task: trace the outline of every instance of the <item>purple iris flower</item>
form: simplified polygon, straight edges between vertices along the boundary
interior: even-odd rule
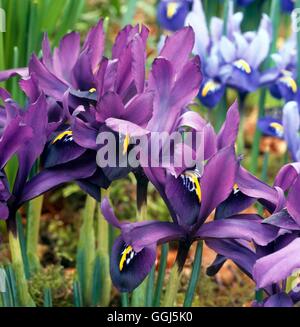
[[[181,29],[184,25],[185,19],[188,14],[192,8],[193,0],[161,0],[158,5],[157,12],[157,19],[161,27],[167,30],[174,31]]]
[[[296,278],[299,274],[300,264],[298,255],[300,243],[300,216],[298,196],[300,187],[300,167],[299,163],[293,163],[285,166],[281,169],[276,178],[275,183],[280,188],[287,194],[284,208],[275,214],[264,220],[264,223],[277,227],[281,236],[275,241],[278,246],[267,252],[257,260],[253,268],[253,276],[259,288],[263,288],[282,283],[284,292],[286,287],[287,278],[294,274]],[[300,299],[300,291],[297,284],[291,289],[293,290],[288,289],[291,304],[297,303]]]
[[[230,8],[226,35],[223,35],[223,20],[213,16],[209,29],[207,25],[202,5],[200,0],[194,0],[193,10],[187,17],[186,24],[192,26],[196,35],[196,42],[194,52],[200,55],[203,65],[203,69],[204,79],[200,89],[199,96],[200,100],[207,106],[212,108],[219,102],[223,95],[227,86],[236,89],[239,93],[243,94],[254,91],[260,86],[262,73],[260,70],[261,63],[265,60],[268,54],[272,37],[272,31],[270,19],[264,14],[257,32],[251,31],[242,33],[240,26],[243,19],[243,13],[233,13],[233,7]],[[256,49],[260,49],[259,53]]]
[[[145,72],[146,60],[146,44],[149,31],[145,26],[127,26],[119,33],[113,46],[111,60],[103,57],[104,47],[104,39],[103,22],[99,21],[97,25],[90,30],[82,48],[80,48],[80,36],[76,33],[69,33],[62,39],[58,48],[51,54],[48,38],[45,36],[43,43],[43,56],[41,60],[33,55],[29,67],[30,78],[21,80],[21,87],[29,97],[35,97],[35,88],[47,94],[47,100],[52,103],[51,116],[53,132],[43,155],[43,163],[46,169],[60,164],[64,164],[72,160],[82,157],[85,153],[96,152],[100,147],[96,142],[99,133],[112,130],[108,123],[111,118],[117,119],[120,123],[127,122],[131,124],[132,136],[146,126],[152,115],[153,101],[153,93],[146,89]],[[93,191],[117,178],[126,176],[130,170],[126,169],[115,169],[109,167],[97,170],[94,182],[104,175],[104,183],[90,183],[86,185],[80,185]],[[127,151],[129,136],[120,137],[116,131],[117,142],[122,142]]]
[[[288,234],[280,236],[275,240],[264,246],[258,245],[254,243],[254,247],[247,242],[240,240],[210,240],[206,241],[208,246],[218,253],[214,261],[207,270],[207,274],[211,276],[215,275],[220,269],[226,261],[228,259],[232,260],[249,278],[256,282],[259,275],[262,280],[264,277],[264,273],[268,273],[274,268],[275,270],[282,269],[283,262],[282,261],[275,266],[270,264],[264,271],[258,272],[257,267],[261,266],[261,262],[265,262],[266,258],[271,258],[273,254],[283,251],[288,246],[294,242],[294,237]],[[252,305],[256,307],[291,307],[295,304],[300,301],[300,292],[296,290],[286,290],[286,281],[283,282],[275,278],[272,282],[258,286],[257,287],[264,291],[264,299],[260,302],[255,301]],[[274,259],[273,264],[276,263]]]
[[[282,118],[277,118],[270,116],[264,117],[259,120],[258,125],[261,131],[266,135],[273,136],[285,140],[287,144],[289,151],[293,161],[300,161],[300,139],[299,134],[300,124],[299,107],[298,102],[294,101],[290,101],[284,105],[282,112]]]
[[[1,137],[1,194],[1,218],[8,219],[8,226],[13,230],[16,228],[15,223],[15,213],[22,204],[66,182],[76,181],[81,185],[86,185],[97,169],[95,161],[96,154],[88,151],[83,154],[74,158],[70,157],[68,162],[61,163],[58,159],[56,164],[42,170],[31,177],[30,173],[37,160],[42,154],[48,141],[53,142],[52,135],[55,124],[48,119],[52,118],[52,103],[48,103],[47,99],[43,93],[39,93],[38,97],[32,102],[29,97],[26,108],[20,108],[18,104],[12,100],[11,95],[2,89],[0,93],[4,103],[4,108],[6,115],[4,123],[5,125]],[[14,184],[9,186],[3,168],[6,163],[15,152],[19,162],[17,174]],[[63,140],[63,136],[57,136],[55,143]],[[33,86],[30,91],[35,91]],[[34,92],[30,93],[33,97]]]
[[[111,265],[111,274],[114,284],[122,291],[131,291],[140,284],[150,271],[155,262],[157,245],[174,239],[180,242],[178,257],[179,265],[183,265],[190,245],[197,239],[211,240],[216,239],[244,239],[248,241],[254,240],[260,244],[265,245],[276,237],[276,231],[272,228],[264,228],[261,223],[261,219],[254,215],[238,215],[208,223],[204,223],[208,216],[214,209],[219,204],[227,198],[233,189],[236,165],[233,146],[222,150],[216,154],[209,160],[199,181],[194,184],[194,189],[190,188],[187,183],[193,183],[193,178],[186,174],[178,178],[168,177],[166,183],[165,195],[171,205],[173,222],[159,222],[151,221],[140,223],[120,223],[114,215],[107,199],[103,201],[102,210],[105,217],[110,223],[121,230],[121,236],[116,240],[112,250]],[[189,204],[198,201],[195,212],[188,211],[182,207],[181,203]],[[197,192],[197,185],[201,185],[201,203]],[[218,175],[216,170],[221,164],[223,168]],[[223,182],[221,186],[219,182],[220,177]],[[185,175],[186,184],[183,183]]]
[[[297,217],[296,196],[300,185],[299,180],[300,167],[298,162],[284,166],[275,177],[274,187],[268,186],[244,170],[238,173],[237,182],[243,192],[254,199],[258,199],[272,215],[268,218],[264,219],[262,222],[278,229],[276,238],[271,242],[263,246],[254,243],[254,247],[243,241],[238,239],[234,240],[208,240],[207,244],[218,253],[214,262],[207,271],[209,275],[213,275],[217,273],[227,259],[232,259],[243,272],[256,282],[258,288],[263,289],[266,295],[262,303],[254,303],[255,306],[292,306],[300,300],[300,291],[296,289],[286,289],[287,284],[286,280],[296,267],[295,262],[297,260],[299,268],[299,261],[296,254],[294,262],[291,252],[296,253],[295,246],[299,246],[299,226],[295,217]],[[271,211],[268,202],[273,202],[276,206],[275,210]],[[286,198],[284,192],[289,192]]]
[[[263,84],[265,80],[269,80],[268,82],[271,94],[276,98],[283,99],[287,102],[289,101],[296,100],[298,91],[298,86],[296,82],[297,76],[297,62],[296,39],[294,34],[292,37],[285,42],[281,48],[278,53],[272,54],[272,58],[275,64],[275,67],[266,72],[262,79]]]
[[[249,241],[255,240],[259,245],[265,245],[277,237],[277,229],[271,226],[267,228],[261,224],[261,218],[256,215],[242,215],[236,214],[213,222],[205,223],[211,212],[227,199],[234,190],[238,165],[233,144],[237,135],[238,117],[238,111],[236,103],[228,113],[228,119],[223,126],[219,135],[211,138],[209,143],[205,144],[206,149],[213,147],[213,150],[204,152],[210,153],[202,174],[194,167],[183,167],[178,175],[170,173],[167,169],[143,167],[146,175],[159,192],[169,209],[173,222],[160,222],[150,221],[139,223],[120,223],[114,215],[107,199],[102,202],[102,210],[105,217],[111,224],[121,230],[121,236],[116,240],[112,250],[111,265],[111,274],[114,284],[122,291],[131,291],[140,284],[150,271],[155,261],[157,245],[166,242],[173,240],[179,241],[179,250],[177,259],[181,268],[184,264],[190,245],[197,239],[211,240],[216,239],[243,239]]]
[[[11,196],[10,190],[7,178],[5,173],[4,168],[7,163],[17,151],[19,151],[22,146],[33,136],[33,132],[31,127],[23,125],[20,117],[7,117],[7,120],[5,117],[5,125],[2,132],[0,136],[0,154],[1,152],[0,161],[0,219],[7,219],[9,215],[8,201],[10,200]],[[1,93],[3,92],[1,89]]]

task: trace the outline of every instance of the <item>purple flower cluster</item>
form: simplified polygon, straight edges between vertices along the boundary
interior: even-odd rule
[[[172,241],[179,241],[178,260],[180,270],[184,265],[188,251],[193,242],[200,239],[217,252],[218,256],[208,273],[214,274],[227,259],[231,259],[267,293],[266,301],[256,305],[291,305],[299,299],[299,294],[293,289],[287,291],[287,278],[300,266],[299,255],[300,208],[297,200],[300,168],[297,163],[283,167],[272,187],[260,181],[241,166],[242,159],[236,155],[235,144],[239,127],[239,113],[236,101],[228,110],[226,120],[217,134],[212,126],[188,106],[198,94],[202,79],[202,70],[215,81],[215,68],[221,66],[217,73],[223,75],[219,82],[221,86],[212,88],[206,78],[199,92],[206,95],[222,91],[224,83],[241,88],[243,92],[250,91],[259,81],[258,67],[268,53],[269,41],[268,17],[264,17],[258,33],[240,34],[241,14],[235,14],[230,18],[226,36],[221,35],[222,21],[211,22],[216,28],[210,38],[205,25],[201,24],[201,40],[191,27],[185,27],[166,39],[158,57],[153,61],[150,71],[146,73],[146,50],[148,30],[145,26],[126,26],[118,35],[113,46],[111,58],[104,57],[105,38],[102,20],[90,30],[82,47],[78,33],[70,33],[61,40],[59,47],[51,51],[47,36],[43,39],[41,59],[33,55],[26,69],[1,72],[1,80],[16,74],[21,74],[20,86],[27,97],[27,105],[22,109],[3,88],[0,93],[4,106],[0,108],[0,217],[7,220],[9,228],[15,228],[15,213],[21,205],[53,188],[72,181],[77,182],[82,189],[100,201],[100,188],[108,188],[112,181],[133,172],[138,180],[140,205],[145,200],[147,183],[152,182],[167,206],[171,217],[171,221],[120,222],[115,216],[108,200],[102,199],[102,211],[108,222],[120,230],[121,234],[115,241],[110,260],[112,281],[121,292],[132,291],[145,279],[155,262],[157,245]],[[196,164],[165,168],[148,166],[141,158],[139,168],[115,167],[100,168],[96,162],[97,153],[103,145],[97,143],[98,136],[107,131],[112,132],[118,143],[122,144],[125,159],[135,137],[156,132],[180,132],[183,138],[186,131],[203,133],[204,170],[199,172]],[[4,168],[15,153],[18,157],[19,165],[15,182],[10,186]],[[244,214],[244,210],[258,202],[272,215],[267,220],[257,214]],[[191,146],[189,149],[196,161],[201,157],[197,147]],[[173,147],[171,156],[184,156],[184,150]],[[201,56],[210,52],[209,60],[191,56],[193,49]],[[258,55],[256,50],[259,45],[261,49]],[[39,168],[32,172],[38,162]],[[207,220],[214,213],[214,219]],[[162,148],[157,149],[160,156]]]

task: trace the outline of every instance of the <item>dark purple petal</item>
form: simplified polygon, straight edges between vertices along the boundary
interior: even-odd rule
[[[270,285],[274,283],[277,283],[287,278],[300,268],[300,259],[299,255],[300,247],[300,238],[297,238],[288,245],[280,250],[276,252],[266,256],[258,260],[254,266],[253,272],[253,276],[259,288],[265,287]]]
[[[14,185],[14,193],[17,197],[22,190],[23,186],[25,183],[32,167],[34,163],[44,150],[45,145],[47,141],[47,126],[48,122],[46,97],[42,93],[37,101],[29,106],[23,118],[25,124],[31,127],[33,131],[33,136],[30,140],[26,142],[26,146],[20,148],[18,152],[19,166],[17,176]]]
[[[39,87],[44,91],[46,95],[54,97],[56,100],[60,100],[61,101],[63,97],[63,94],[68,90],[69,86],[59,79],[48,70],[40,61],[35,55],[33,55],[30,61],[29,66],[29,70],[30,74],[35,72],[36,79],[37,77]]]
[[[241,214],[243,215],[234,216],[232,217],[203,224],[199,229],[196,234],[196,238],[207,239],[217,238],[220,239],[241,239],[249,241],[253,241],[260,245],[266,245],[272,241],[277,237],[278,233],[278,229],[261,223],[260,217],[256,215],[251,215]]]
[[[122,100],[118,94],[113,92],[107,92],[102,98],[99,104],[98,105],[96,116],[97,121],[101,122],[105,122],[106,119],[111,118],[121,118],[124,113],[125,109]]]
[[[276,209],[281,210],[278,206],[282,201],[281,197],[281,193],[279,193],[277,189],[270,186],[255,177],[242,167],[239,167],[237,175],[236,182],[241,192],[245,194],[250,197],[258,199],[263,200],[268,209],[272,212]]]
[[[94,73],[98,70],[100,62],[101,62],[104,51],[105,45],[105,35],[103,25],[103,20],[100,20],[97,25],[90,30],[88,34],[85,42],[83,48],[84,50],[87,49],[90,55],[91,64],[91,68]]]
[[[115,215],[113,210],[111,206],[107,197],[106,197],[102,199],[101,204],[101,210],[104,217],[108,222],[110,224],[117,228],[121,229],[121,224]]]
[[[0,81],[4,81],[16,75],[19,75],[21,77],[27,77],[29,75],[28,72],[28,68],[15,68],[17,69],[13,69],[2,71],[0,71]]]
[[[199,89],[199,85],[201,84],[202,80],[201,66],[199,57],[195,57],[184,65],[181,70],[176,77],[176,81],[171,92],[170,107],[181,108],[186,106],[197,96]],[[175,64],[172,62],[173,66]]]
[[[149,129],[154,132],[159,131],[169,131],[169,126],[166,126],[166,122],[172,118],[172,128],[177,118],[177,116],[173,117],[173,113],[171,113],[169,108],[170,98],[171,89],[173,85],[173,74],[174,74],[172,66],[170,62],[163,58],[158,58],[153,62],[152,68],[149,79],[149,89],[155,92],[154,106],[153,111],[153,116],[148,126]]]
[[[36,197],[48,191],[65,183],[86,178],[88,178],[93,175],[96,169],[95,158],[95,153],[90,153],[83,156],[78,159],[68,163],[44,170],[34,177],[28,182],[26,184],[22,191],[19,201],[19,205]]]
[[[287,191],[291,186],[294,182],[300,173],[300,163],[294,162],[296,163],[290,163],[282,167],[278,173],[275,179],[274,186],[277,186],[284,190],[282,191]]]
[[[55,49],[53,59],[53,67],[55,72],[61,79],[65,81],[72,85],[72,71],[78,59],[80,50],[80,34],[72,32],[63,37],[60,42],[58,49]]]
[[[43,154],[43,163],[45,168],[49,168],[53,167],[57,165],[63,164],[78,158],[84,153],[87,149],[78,145],[78,144],[74,142],[72,135],[64,134],[70,131],[62,131],[57,133],[49,143]]]
[[[207,160],[211,158],[217,151],[217,137],[214,129],[212,125],[210,124],[205,124],[207,125],[203,128],[204,146],[204,160]]]
[[[95,78],[92,70],[91,63],[91,54],[87,51],[89,50],[85,50],[85,51],[81,53],[73,69],[73,79],[72,77],[73,84],[72,82],[73,87],[78,89],[81,91],[88,91],[96,86]]]
[[[239,266],[251,279],[252,277],[252,270],[257,258],[255,253],[252,249],[245,246],[237,241],[233,240],[219,239],[206,239],[206,244],[217,253],[222,256],[218,261],[214,262],[214,266],[211,266],[208,268],[211,275],[215,274],[219,265],[224,263],[224,260],[229,259]]]
[[[236,190],[238,191],[233,191],[229,197],[216,208],[215,217],[215,219],[222,219],[227,218],[233,215],[237,214],[250,207],[256,202],[256,199],[249,197],[241,192],[242,191]]]
[[[0,220],[4,220],[8,218],[9,214],[9,210],[6,203],[0,202]]]
[[[78,118],[75,118],[73,122],[72,128],[73,134],[74,139],[77,144],[84,148],[96,150],[94,149],[97,149],[97,145],[96,142],[99,131],[91,126],[87,123]]]
[[[263,220],[263,223],[269,224],[274,226],[288,230],[300,230],[300,227],[295,221],[289,214],[285,209],[279,212],[278,212]]]
[[[178,225],[174,223],[168,222],[146,221],[147,222],[135,223],[126,223],[121,226],[123,238],[129,244],[138,252],[144,248],[153,244],[159,244],[171,241],[176,240],[184,239],[186,234],[183,228]]]
[[[228,110],[226,117],[226,119],[218,135],[217,139],[218,149],[221,149],[227,146],[229,146],[235,144],[239,129],[239,124],[240,120],[237,100],[235,100],[235,101],[232,105]]]
[[[20,124],[21,118],[19,117],[12,120],[9,124],[5,129],[3,133],[2,137],[0,137],[0,169],[2,169],[5,165],[11,158],[20,148],[26,142],[33,137],[33,131],[31,127],[27,126],[23,126]]]
[[[203,129],[207,123],[198,113],[192,111],[188,111],[184,113],[180,118],[179,126],[184,126],[192,128],[196,130],[196,131],[200,131],[203,130]]]
[[[138,93],[142,93],[144,89],[145,83],[145,75],[146,55],[146,51],[144,43],[140,35],[136,35],[133,40],[132,43],[132,71],[133,79],[135,83],[136,87]]]
[[[177,215],[178,223],[183,226],[190,226],[194,224],[197,220],[199,214],[200,206],[200,201],[195,191],[190,192],[186,183],[189,183],[188,179],[184,179],[185,177],[178,176],[180,177],[176,178],[173,176],[169,175],[166,180],[165,189],[166,195],[170,204],[176,213]]]
[[[154,94],[151,92],[146,92],[148,93],[143,93],[133,98],[131,102],[126,105],[125,111],[123,115],[123,119],[138,125],[142,127],[145,127],[151,118],[153,113],[153,104]]]
[[[204,222],[211,212],[231,194],[233,187],[235,183],[236,173],[238,166],[237,159],[236,161],[234,146],[230,146],[221,150],[212,157],[205,166],[203,175],[200,181],[200,183],[202,194],[202,199],[200,212],[199,216],[200,222]]]
[[[144,248],[138,253],[131,251],[126,254],[126,257],[124,259],[124,253],[130,244],[125,243],[121,236],[115,240],[113,247],[110,259],[110,271],[113,284],[122,292],[130,292],[140,285],[146,277],[150,271],[154,264],[156,259],[156,247],[155,243],[150,246]],[[122,269],[119,267],[122,266]],[[131,259],[131,255],[133,256]],[[123,263],[121,266],[121,262]]]
[[[195,36],[192,27],[186,27],[176,32],[172,35],[167,37],[164,45],[159,55],[161,57],[165,58],[171,62],[176,72],[179,72],[186,64],[193,49],[195,40]]]
[[[37,78],[36,78],[34,73],[32,73],[29,78],[20,80],[19,84],[21,88],[27,96],[29,99],[31,103],[36,102],[41,93],[39,89]]]
[[[286,203],[287,209],[289,213],[292,217],[297,223],[300,227],[300,203],[299,199],[300,181],[300,176],[298,176],[296,180],[290,189],[287,199]]]
[[[286,293],[282,292],[281,293],[272,295],[265,301],[264,306],[265,307],[291,307],[293,306],[293,302],[291,298]]]

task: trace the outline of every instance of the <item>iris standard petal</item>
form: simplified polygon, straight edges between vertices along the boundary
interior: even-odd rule
[[[159,56],[164,58],[170,61],[176,72],[181,71],[186,64],[193,49],[195,40],[195,36],[192,27],[186,27],[176,32],[172,35],[167,37],[164,45],[159,55]]]
[[[178,217],[178,223],[183,226],[191,226],[196,223],[198,215],[200,210],[201,200],[197,194],[197,187],[193,178],[187,174],[183,174],[177,178],[171,175],[167,177],[165,188],[166,196],[168,197],[170,205],[172,206]],[[196,180],[198,178],[195,174]]]
[[[235,182],[238,165],[235,155],[234,145],[229,147],[224,148],[211,157],[205,166],[204,169],[203,175],[200,181],[202,193],[202,199],[200,212],[199,217],[199,223],[205,221],[211,212],[231,194]]]
[[[239,129],[240,115],[239,117],[238,103],[236,99],[235,101],[232,105],[228,110],[226,115],[226,119],[219,133],[218,134],[217,139],[218,149],[221,149],[231,145],[235,144]]]

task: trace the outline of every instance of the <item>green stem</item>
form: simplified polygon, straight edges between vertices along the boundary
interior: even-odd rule
[[[80,231],[80,237],[78,246],[77,261],[77,270],[79,274],[79,278],[82,290],[83,298],[83,303],[86,305],[91,305],[92,303],[93,274],[94,270],[95,250],[95,241],[94,220],[96,204],[96,200],[87,194],[85,207],[83,213],[83,224]]]
[[[259,303],[261,303],[262,302],[264,297],[264,293],[263,289],[258,289],[260,290],[256,290],[255,293],[255,300]]]
[[[121,303],[122,307],[129,307],[129,302],[128,293],[121,293]]]
[[[169,247],[168,244],[163,244],[162,247],[161,252],[160,263],[157,280],[154,298],[154,304],[152,304],[156,307],[159,307],[160,305],[161,294],[162,292],[165,275],[167,264],[167,260]]]
[[[102,306],[108,306],[110,302],[112,285],[110,276],[109,259],[110,250],[109,249],[109,224],[104,218],[102,214],[99,206],[98,205],[97,212],[98,229],[97,234],[97,256],[99,260],[100,268],[99,270],[100,276],[94,276],[94,278],[99,278],[100,283],[99,304]],[[103,189],[102,194],[103,197],[105,191]]]
[[[26,278],[23,264],[22,255],[19,239],[17,233],[14,234],[12,231],[9,231],[9,243],[12,261],[12,265],[15,273],[19,302],[20,306],[29,307],[35,307],[34,303],[29,293],[28,286]]]
[[[43,200],[43,196],[41,196],[35,199],[34,199],[28,204],[27,227],[27,231],[26,250],[29,262],[30,272],[35,272],[40,269],[40,264],[38,256],[38,243],[39,239],[40,219],[42,208]]]
[[[203,241],[199,241],[197,247],[193,265],[192,272],[189,284],[184,302],[184,307],[191,307],[196,289],[198,281],[200,277],[201,269],[202,257],[203,245]]]
[[[224,21],[223,28],[223,35],[226,35],[227,33],[229,12],[230,6],[233,6],[233,4],[232,0],[226,0],[224,1],[223,18],[223,23]]]
[[[149,275],[148,280],[147,288],[146,293],[146,301],[145,306],[147,307],[151,307],[153,302],[154,287],[155,275],[155,266],[153,266]]]
[[[260,131],[257,127],[256,129],[252,146],[252,152],[251,156],[252,160],[251,163],[251,169],[250,169],[253,174],[256,174],[258,166],[258,161],[260,145],[261,133]],[[265,88],[261,90],[261,91],[259,99],[259,108],[258,119],[264,117],[265,113],[266,90]]]
[[[165,295],[163,302],[163,307],[171,307],[175,304],[179,287],[180,284],[181,274],[179,271],[177,263],[175,263],[170,272],[170,275]]]
[[[270,154],[269,151],[266,151],[264,154],[263,164],[262,169],[261,180],[265,182],[267,182],[268,177],[267,172],[268,174],[268,167]]]
[[[142,284],[137,287],[132,293],[131,304],[131,306],[136,307],[143,306],[145,305],[146,297],[146,293],[148,280],[148,276],[142,283]],[[137,221],[146,221],[147,219],[147,204],[143,203],[137,213]]]
[[[216,111],[217,116],[216,125],[216,131],[219,131],[221,128],[226,118],[227,110],[227,99],[226,90],[224,94],[224,95],[221,100]]]

